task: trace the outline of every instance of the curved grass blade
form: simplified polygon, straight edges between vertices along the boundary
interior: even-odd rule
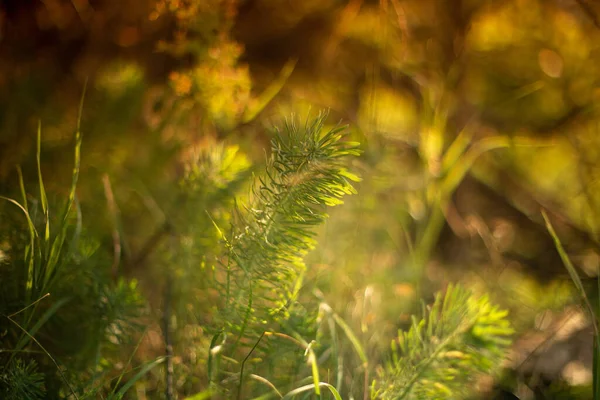
[[[25,216],[27,221],[29,234],[30,238],[28,247],[25,251],[25,258],[27,266],[26,295],[26,302],[30,302],[33,297],[34,277],[34,263],[35,239],[39,237],[27,208],[16,201],[7,197],[0,196],[0,199],[8,202],[18,207],[22,211]]]
[[[24,348],[28,342],[31,336],[32,338],[37,332],[57,311],[61,307],[71,299],[63,298],[54,303],[37,321],[36,323],[28,332],[30,336],[22,336],[20,340],[15,347],[16,350],[20,350]]]
[[[292,399],[297,395],[306,392],[310,391],[315,390],[315,384],[310,384],[295,389],[287,393],[282,399]],[[329,384],[324,382],[320,382],[317,386],[326,388],[330,391],[336,400],[342,400],[342,398],[338,391],[333,386]]]
[[[115,395],[117,399],[122,398],[127,391],[139,380],[152,369],[166,360],[166,357],[159,357],[159,358],[149,363],[145,364],[137,374],[131,379],[127,381]]]
[[[256,375],[254,374],[250,374],[249,377],[266,385],[270,387],[275,394],[280,398],[284,398],[280,391],[276,388],[276,386],[267,379],[261,376]]]
[[[47,254],[49,249],[50,235],[50,224],[48,204],[47,195],[45,190],[41,168],[41,121],[42,120],[38,121],[37,140],[36,157],[38,178],[39,184],[40,198],[42,207],[42,211],[44,216],[45,229],[44,236],[44,254]]]

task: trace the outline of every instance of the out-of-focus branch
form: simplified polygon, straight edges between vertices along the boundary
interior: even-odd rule
[[[594,11],[589,4],[588,4],[583,0],[575,0],[576,2],[582,10],[590,19],[594,24],[596,27],[600,29],[600,21],[596,15]]]
[[[121,238],[118,227],[118,218],[119,210],[115,200],[114,195],[108,174],[104,174],[102,178],[107,204],[108,211],[113,225],[112,229],[113,249],[113,262],[111,267],[111,271],[113,279],[116,279],[118,273],[118,269],[122,253]]]
[[[174,372],[173,361],[173,349],[170,331],[170,327],[172,287],[172,279],[171,272],[168,267],[166,270],[166,282],[164,295],[163,314],[163,335],[165,343],[166,366],[165,371],[165,379],[166,383],[165,394],[167,400],[171,400],[175,399],[173,381]]]

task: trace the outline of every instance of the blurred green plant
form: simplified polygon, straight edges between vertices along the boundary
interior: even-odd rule
[[[1,242],[6,244],[0,268],[0,278],[4,287],[0,304],[2,347],[0,354],[0,393],[4,398],[27,399],[83,398],[85,393],[125,393],[114,389],[108,376],[115,371],[114,367],[120,357],[120,349],[139,328],[138,321],[144,312],[142,299],[137,288],[137,283],[112,276],[109,266],[110,262],[99,249],[99,243],[83,228],[81,212],[75,194],[79,173],[81,139],[80,126],[77,127],[74,150],[74,164],[68,197],[58,217],[53,216],[53,206],[46,193],[40,165],[41,124],[37,136],[37,156],[39,191],[39,201],[27,194],[20,168],[18,169],[22,203],[8,197],[0,196],[6,203],[17,207],[25,217],[26,228],[12,219],[13,213],[2,209],[2,216],[14,223],[2,226],[0,233]],[[124,384],[130,387],[140,376]]]
[[[26,364],[20,359],[16,359],[13,367],[2,372],[0,376],[0,387],[4,388],[2,393],[7,400],[36,399],[44,399],[44,375],[39,372],[35,360],[31,360]]]
[[[542,215],[546,224],[546,228],[553,239],[557,250],[563,262],[578,293],[580,299],[588,313],[594,331],[593,352],[592,376],[593,398],[595,400],[600,399],[600,307],[600,299],[597,299],[597,304],[593,304],[584,287],[581,279],[575,267],[571,261],[560,240],[546,212],[542,209]],[[596,277],[598,292],[600,294],[600,277]]]
[[[343,126],[325,130],[326,113],[299,126],[294,118],[275,131],[264,174],[257,176],[244,206],[236,205],[232,214],[223,210],[248,179],[249,161],[235,146],[211,143],[190,154],[181,184],[182,216],[194,215],[188,207],[203,207],[205,212],[195,212],[199,219],[175,218],[167,222],[176,224],[177,246],[169,245],[163,256],[169,261],[166,278],[180,290],[173,304],[165,303],[164,335],[169,349],[170,320],[191,329],[198,326],[213,336],[204,359],[210,387],[207,397],[260,395],[264,387],[281,398],[293,398],[312,391],[321,397],[323,389],[340,399],[347,378],[340,352],[343,341],[348,340],[365,376],[358,386],[365,390],[373,368],[361,340],[347,323],[325,303],[311,311],[312,304],[303,305],[298,298],[306,268],[303,258],[316,244],[314,228],[326,221],[325,207],[342,204],[343,196],[356,193],[351,183],[360,179],[345,168],[349,157],[359,155],[358,142],[349,142]],[[104,253],[96,238],[85,228],[75,192],[79,174],[81,135],[77,129],[72,183],[62,215],[54,219],[40,167],[41,132],[39,128],[37,155],[40,201],[31,201],[21,177],[20,186],[23,202],[1,197],[26,215],[26,229],[13,232],[4,225],[3,242],[8,242],[0,271],[9,289],[3,295],[3,346],[2,358],[6,361],[0,371],[0,391],[6,398],[82,398],[99,397],[119,399],[152,369],[166,362],[167,380],[173,379],[173,361],[181,352],[208,343],[195,335],[180,334],[181,342],[174,352],[131,368],[137,345],[123,367],[121,347],[140,331],[144,304],[135,281],[127,281],[115,274],[113,255]],[[449,373],[456,381],[492,369],[492,359],[500,356],[510,330],[502,314],[483,299],[474,299],[465,291],[450,288],[444,300],[439,295],[427,318],[398,339],[403,354],[388,365],[374,393],[378,396],[437,394],[454,388],[446,379]],[[188,306],[200,301],[197,293],[214,294],[208,304],[200,304],[210,315],[199,319],[190,315]],[[335,372],[335,386],[323,374],[324,368]],[[207,257],[217,257],[216,267],[205,268]],[[205,231],[213,223],[219,236],[212,238]],[[187,257],[187,267],[171,269]],[[178,368],[178,373],[196,374],[189,368]],[[226,223],[232,224],[227,233],[219,227]],[[225,245],[222,253],[217,247],[217,238]],[[422,341],[426,331],[429,335],[429,346]],[[205,282],[191,289],[190,282]],[[331,336],[323,335],[326,324]],[[199,270],[194,260],[203,260]],[[344,334],[337,338],[337,327]]]
[[[361,340],[347,323],[322,301],[317,320],[303,309],[311,305],[299,303],[298,295],[305,270],[303,257],[315,244],[312,228],[325,221],[324,206],[341,204],[341,196],[355,193],[349,182],[359,180],[344,167],[346,157],[358,154],[357,144],[343,141],[344,135],[339,127],[323,133],[325,115],[298,127],[293,120],[274,136],[265,175],[258,177],[246,206],[236,208],[229,233],[214,223],[225,246],[225,255],[215,272],[212,286],[222,294],[217,316],[209,325],[214,333],[209,348],[207,369],[212,389],[189,398],[228,397],[247,398],[253,396],[291,398],[310,392],[322,397],[322,389],[328,389],[335,398],[341,398],[343,382],[353,381],[344,365],[341,349],[346,340],[351,345],[355,357],[359,359],[364,379],[354,383],[368,394],[368,379],[373,370]],[[507,313],[491,305],[486,297],[478,298],[460,287],[450,286],[445,295],[438,294],[434,304],[420,323],[415,319],[409,333],[399,335],[392,362],[383,369],[373,388],[372,398],[446,398],[467,393],[466,387],[483,374],[493,372],[499,364],[513,332],[506,318]],[[324,370],[335,376],[335,385],[321,375]],[[284,396],[282,387],[292,387]],[[328,326],[329,336],[322,329]],[[338,327],[343,335],[338,337]]]
[[[496,371],[507,347],[511,342],[510,337],[513,331],[506,317],[507,313],[490,304],[487,297],[476,297],[462,287],[450,285],[444,294],[438,293],[432,306],[428,308],[423,304],[423,319],[419,320],[413,316],[411,328],[406,332],[400,331],[397,338],[392,343],[392,359],[380,372],[379,377],[373,386],[372,398],[393,399],[443,399],[464,398],[475,390],[478,376]]]
[[[345,157],[358,155],[357,143],[344,141],[343,127],[332,129],[324,134],[323,129],[326,113],[316,118],[299,127],[294,119],[287,122],[281,131],[277,130],[271,144],[271,153],[264,175],[257,178],[250,201],[246,206],[237,208],[231,231],[227,234],[217,227],[226,248],[226,256],[222,263],[220,279],[215,283],[224,297],[217,327],[222,328],[224,337],[233,336],[232,343],[210,350],[214,357],[231,357],[242,348],[254,345],[266,330],[290,320],[305,269],[303,258],[315,245],[313,228],[323,222],[327,216],[322,208],[342,204],[342,196],[355,193],[350,183],[359,179],[344,167]]]
[[[163,15],[171,15],[174,19],[176,31],[172,39],[159,41],[157,48],[178,58],[189,58],[192,63],[186,63],[186,67],[171,72],[169,79],[171,88],[179,103],[179,108],[186,113],[200,111],[203,117],[218,130],[228,132],[232,130],[238,125],[248,123],[254,119],[281,90],[293,71],[297,60],[291,59],[283,65],[279,74],[257,97],[251,94],[252,82],[248,66],[239,62],[243,52],[243,46],[233,38],[232,30],[238,10],[238,0],[222,1],[218,0],[202,1],[159,0],[149,18],[156,19]]]

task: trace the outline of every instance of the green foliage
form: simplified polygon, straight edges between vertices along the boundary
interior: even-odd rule
[[[3,399],[10,400],[17,400],[28,399],[32,400],[44,398],[44,375],[39,372],[35,360],[31,360],[27,363],[20,359],[16,359],[12,367],[0,374],[0,393]]]
[[[164,222],[170,226],[170,240],[153,252],[157,255],[155,276],[160,277],[160,282],[169,281],[172,288],[166,307],[170,323],[178,329],[172,329],[173,355],[185,361],[174,364],[174,374],[178,379],[177,388],[180,393],[187,395],[203,390],[208,383],[206,367],[210,338],[204,333],[207,328],[217,330],[214,319],[220,312],[218,307],[221,294],[214,285],[216,272],[215,263],[221,249],[219,237],[212,223],[225,226],[231,223],[231,210],[234,206],[234,197],[241,194],[247,186],[252,166],[248,157],[238,146],[206,139],[203,143],[190,149],[184,163],[184,173],[176,191],[177,201]]]
[[[150,18],[157,18],[162,14],[170,14],[174,19],[178,33],[171,41],[161,40],[158,44],[158,50],[167,52],[177,57],[186,58],[192,62],[186,62],[187,68],[180,71],[174,71],[169,75],[170,84],[176,97],[181,103],[181,108],[185,110],[193,109],[207,116],[209,121],[219,128],[228,130],[235,126],[242,117],[250,103],[252,82],[248,68],[238,64],[244,48],[232,38],[231,31],[236,13],[236,1],[226,2],[216,0],[183,2],[176,0],[158,0],[156,4],[156,10]]]
[[[598,9],[593,1],[417,1],[133,0],[126,2],[2,2],[0,18],[11,22],[2,31],[0,115],[0,194],[7,196],[0,205],[0,374],[11,378],[35,361],[39,372],[48,377],[44,397],[68,396],[67,382],[80,392],[94,385],[94,397],[116,396],[141,366],[172,352],[135,386],[149,398],[159,397],[171,375],[174,391],[181,397],[200,392],[220,395],[210,381],[224,388],[239,387],[240,396],[310,396],[332,385],[344,397],[362,398],[391,336],[418,307],[418,299],[456,280],[477,288],[510,310],[512,327],[529,330],[547,308],[555,310],[582,297],[597,316],[597,287],[591,292],[579,269],[594,277],[597,271],[600,219],[598,107],[600,74]],[[270,136],[263,127],[274,114],[325,106],[351,123],[364,144],[366,156],[352,162],[366,181],[324,228],[319,228],[325,205],[337,203],[339,197],[317,198],[297,220],[288,198],[297,197],[305,177],[292,172],[289,186],[272,162],[248,196],[249,175],[262,167],[262,148]],[[62,181],[76,179],[68,153],[79,89],[85,76],[91,77],[84,162],[77,191]],[[564,245],[556,245],[576,286],[556,277],[565,274],[550,236],[543,232],[539,209],[542,205],[566,223],[556,226]],[[593,386],[600,397],[600,345],[596,336]],[[142,323],[148,331],[137,353],[128,344],[141,335]],[[36,136],[34,115],[44,121],[44,143]],[[320,196],[319,180],[309,175],[306,186]],[[12,181],[14,164],[22,165],[22,179]],[[304,258],[318,240],[321,253]],[[226,250],[213,224],[222,229]],[[282,164],[300,167],[293,158]],[[287,204],[285,211],[268,205]]]
[[[344,141],[343,128],[335,128],[323,133],[326,114],[324,114],[302,127],[298,126],[295,121],[287,122],[282,131],[277,130],[271,144],[271,152],[264,176],[260,176],[252,190],[252,198],[248,204],[237,209],[231,233],[221,235],[226,246],[226,257],[222,264],[222,278],[220,285],[224,300],[220,322],[227,332],[235,334],[233,352],[243,338],[246,345],[253,345],[260,334],[276,323],[282,323],[290,317],[289,310],[295,301],[305,268],[303,257],[315,244],[313,228],[323,222],[327,217],[323,207],[341,204],[343,195],[355,193],[350,181],[359,179],[344,168],[345,157],[358,154],[357,143]]]
[[[406,332],[400,331],[397,339],[392,342],[392,358],[382,371],[374,389],[374,397],[386,399],[446,399],[463,398],[473,391],[475,383],[480,374],[492,372],[501,360],[505,349],[511,343],[509,338],[513,331],[506,318],[507,313],[490,304],[486,296],[477,298],[459,286],[449,286],[445,294],[438,293],[431,308],[424,309],[424,317],[419,322],[414,316],[410,329]]]
[[[180,208],[169,213],[173,240],[158,256],[169,264],[159,273],[178,289],[172,303],[165,303],[167,319],[180,325],[173,357],[183,357],[203,346],[209,349],[200,363],[179,364],[172,370],[184,379],[187,393],[201,387],[198,372],[208,372],[209,390],[198,395],[216,397],[261,395],[294,398],[312,392],[320,396],[327,391],[336,398],[364,389],[373,367],[369,361],[369,349],[348,323],[327,304],[299,298],[306,269],[303,257],[316,246],[315,229],[327,219],[326,208],[341,204],[344,196],[356,193],[351,183],[360,179],[346,169],[349,157],[359,155],[358,143],[348,141],[343,127],[325,129],[326,113],[299,126],[294,119],[275,131],[264,173],[255,178],[247,200],[230,212],[225,209],[234,204],[230,197],[245,186],[251,164],[238,147],[212,143],[201,148],[188,159],[178,195]],[[6,196],[7,204],[17,207],[26,218],[25,227],[2,230],[3,242],[10,243],[3,255],[0,272],[10,288],[3,303],[3,347],[11,351],[0,355],[5,362],[0,370],[0,389],[6,398],[52,398],[74,397],[120,399],[151,370],[173,361],[162,356],[133,368],[134,348],[125,367],[121,363],[124,348],[142,329],[145,302],[139,292],[137,281],[124,279],[114,268],[114,254],[105,252],[97,236],[86,227],[75,195],[81,139],[78,135],[75,149],[76,161],[67,202],[58,218],[53,217],[54,202],[47,197],[39,168],[40,201],[32,201],[21,182],[22,204]],[[512,331],[501,311],[459,287],[450,287],[445,296],[439,295],[421,323],[414,320],[412,328],[393,342],[394,355],[373,386],[373,398],[455,398],[480,374],[492,371],[502,355]],[[352,349],[362,377],[357,382],[344,366],[342,346]],[[211,222],[216,226],[218,235],[208,233]],[[232,226],[225,234],[220,227],[228,223]],[[199,330],[214,335],[210,341]],[[331,336],[325,336],[323,326],[327,325]],[[335,385],[328,381],[334,371]],[[209,265],[216,256],[218,266]],[[196,305],[200,313],[189,312]]]
[[[355,144],[340,142],[342,128],[335,128],[322,136],[324,117],[319,118],[300,129],[294,122],[287,124],[284,133],[278,132],[272,143],[272,155],[268,163],[265,177],[260,177],[253,191],[254,199],[245,209],[245,213],[240,212],[231,239],[225,238],[228,250],[228,259],[237,266],[235,272],[227,276],[237,287],[233,290],[244,298],[250,298],[254,279],[259,281],[274,295],[273,300],[267,303],[267,313],[274,315],[294,296],[294,288],[305,267],[301,258],[315,245],[314,232],[310,230],[324,221],[327,215],[321,208],[341,204],[341,197],[355,192],[349,181],[358,179],[343,167],[343,157],[358,154]],[[232,296],[231,286],[227,286],[227,299]]]
[[[554,229],[545,211],[542,210],[542,215],[546,224],[547,229],[554,241],[557,250],[561,258],[578,293],[580,299],[585,305],[594,330],[593,353],[593,363],[592,367],[593,375],[593,399],[596,400],[600,399],[600,308],[600,298],[597,304],[592,304],[576,269],[565,250],[561,241]],[[598,288],[600,288],[600,277],[596,277]]]
[[[0,196],[8,205],[15,206],[25,218],[25,227],[16,221],[0,230],[0,241],[7,244],[0,269],[0,279],[8,289],[3,293],[0,324],[3,351],[0,355],[0,374],[4,391],[8,397],[17,399],[38,398],[53,399],[91,390],[98,393],[110,389],[110,381],[104,380],[97,384],[98,377],[111,372],[120,354],[120,349],[141,327],[137,324],[143,313],[144,303],[138,290],[136,282],[113,276],[110,266],[112,262],[102,250],[97,238],[82,227],[82,217],[75,193],[79,172],[81,137],[78,128],[75,147],[75,163],[67,199],[61,206],[56,206],[46,193],[40,165],[41,128],[38,132],[38,156],[39,200],[27,193],[19,168],[22,203],[8,197]],[[11,219],[14,215],[8,209],[2,209],[2,217]],[[55,207],[63,210],[55,216]]]

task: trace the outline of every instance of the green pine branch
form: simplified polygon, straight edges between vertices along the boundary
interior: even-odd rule
[[[8,368],[0,370],[0,394],[2,398],[7,400],[36,399],[43,399],[45,391],[44,384],[44,375],[38,371],[37,363],[32,359],[27,363],[17,357]]]
[[[342,196],[356,193],[350,181],[358,181],[358,177],[346,170],[347,157],[359,155],[358,143],[345,141],[344,127],[338,127],[324,132],[325,113],[317,118],[300,127],[295,121],[287,121],[281,129],[276,129],[271,145],[271,153],[263,176],[257,177],[249,203],[243,207],[238,207],[230,235],[222,235],[227,248],[223,271],[223,289],[225,296],[223,320],[229,330],[237,334],[236,344],[244,337],[257,337],[269,323],[288,318],[287,307],[294,298],[300,286],[305,267],[303,257],[316,245],[313,228],[324,222],[327,217],[325,207],[342,204]]]
[[[501,360],[508,345],[513,331],[506,317],[508,313],[490,304],[487,297],[476,298],[468,291],[459,286],[449,286],[444,296],[439,292],[432,307],[424,309],[424,318],[419,321],[413,317],[412,325],[407,332],[400,331],[397,338],[392,343],[392,358],[381,372],[373,394],[373,398],[392,399],[444,399],[463,398],[470,393],[477,378],[483,374],[493,372]]]

